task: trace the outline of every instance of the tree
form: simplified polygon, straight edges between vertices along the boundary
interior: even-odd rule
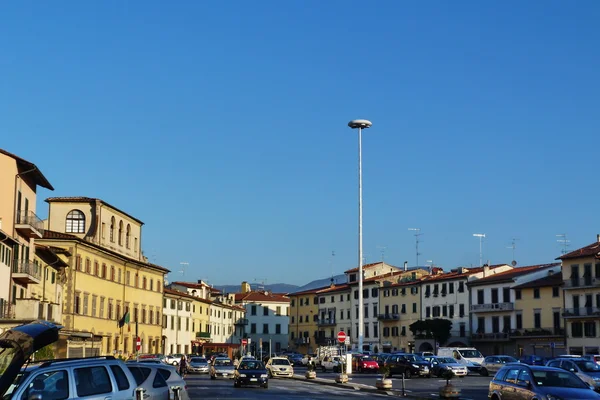
[[[52,349],[51,345],[47,345],[34,353],[33,359],[37,361],[42,360],[51,360],[55,358],[54,355],[53,349]]]
[[[414,338],[420,335],[425,335],[425,337],[434,338],[441,346],[447,342],[451,335],[452,322],[450,320],[438,318],[433,318],[435,319],[419,320],[410,325],[409,328],[413,334]]]

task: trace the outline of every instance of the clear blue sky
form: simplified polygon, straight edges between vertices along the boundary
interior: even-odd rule
[[[190,263],[185,279],[203,278],[214,284],[261,280],[301,284],[357,265],[357,134],[345,125],[352,118],[369,118],[374,126],[364,136],[364,248],[368,263],[382,259],[378,246],[386,246],[385,257],[391,264],[415,263],[414,237],[408,228],[422,228],[420,265],[431,259],[446,269],[479,263],[479,243],[472,233],[485,233],[484,258],[493,263],[511,262],[510,239],[517,238],[516,258],[520,265],[548,262],[561,254],[556,234],[566,233],[573,249],[593,242],[600,229],[598,218],[600,126],[600,3],[596,1],[427,1],[305,1],[210,2],[118,1],[11,2],[0,5],[0,146],[37,164],[57,190],[40,190],[40,216],[48,215],[44,199],[50,196],[89,196],[102,198],[146,222],[142,245],[150,260],[177,271],[182,260]]]

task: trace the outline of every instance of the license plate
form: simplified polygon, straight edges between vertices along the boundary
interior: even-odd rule
[[[255,378],[250,378],[250,381],[256,381],[259,379]]]
[[[228,376],[228,374],[226,373],[221,374],[224,376]]]

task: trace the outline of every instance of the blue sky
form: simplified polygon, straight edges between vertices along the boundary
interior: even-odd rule
[[[512,261],[511,238],[518,238],[515,257],[520,265],[548,262],[561,254],[556,234],[566,233],[573,249],[593,242],[600,229],[597,216],[600,106],[599,3],[594,1],[492,1],[367,2],[321,1],[198,2],[123,1],[43,3],[28,1],[0,5],[0,146],[37,164],[56,188],[54,192],[40,190],[39,215],[48,215],[44,199],[50,196],[89,196],[102,198],[146,222],[142,245],[150,260],[177,271],[182,261],[191,263],[185,275],[173,274],[170,279],[204,279],[214,284],[262,281],[302,284],[357,265],[357,136],[346,124],[352,118],[369,118],[374,126],[364,134],[364,251],[368,262],[381,260],[380,246],[385,246],[385,260],[393,264],[415,263],[415,238],[407,228],[422,228],[420,265],[431,259],[446,269],[479,263],[479,243],[472,233],[485,233],[484,258],[494,264]]]

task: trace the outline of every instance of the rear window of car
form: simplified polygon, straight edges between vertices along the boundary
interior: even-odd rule
[[[134,377],[135,380],[137,385],[141,385],[145,380],[144,374],[142,372],[139,367],[135,366],[129,366],[128,364],[128,368]]]
[[[169,379],[171,375],[171,371],[167,370],[168,369],[159,368],[158,370],[161,375],[164,379],[164,380],[168,380]]]
[[[111,369],[116,379],[119,391],[129,389],[130,385],[129,386],[129,381],[126,375],[120,366],[116,365],[111,365]]]
[[[154,378],[153,383],[153,388],[155,388],[166,387],[167,385],[166,381],[160,373],[157,373]]]
[[[109,374],[104,366],[93,366],[95,367],[76,368],[74,371],[77,393],[79,397],[109,393],[112,393],[112,386]]]

